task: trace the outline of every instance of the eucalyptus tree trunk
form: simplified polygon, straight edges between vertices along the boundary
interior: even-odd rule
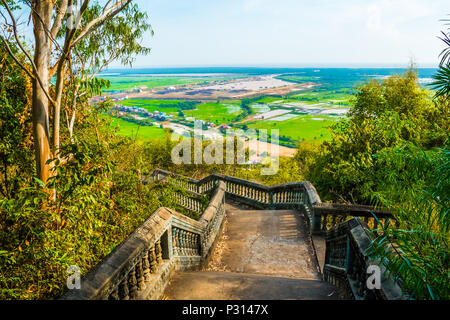
[[[40,85],[36,77],[33,80],[32,113],[35,152],[37,175],[39,179],[46,183],[51,174],[51,165],[47,163],[51,156],[50,140],[49,117],[49,101],[48,97],[50,80],[49,77],[49,72],[51,48],[51,40],[47,31],[51,21],[53,5],[51,0],[43,0],[45,1],[36,0],[34,3],[34,10],[32,14],[34,28],[35,44],[34,61],[36,68],[35,72],[41,80]]]

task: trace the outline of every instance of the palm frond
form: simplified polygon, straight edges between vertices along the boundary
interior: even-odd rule
[[[442,51],[439,57],[441,58],[440,66],[450,63],[450,34],[447,34],[443,32],[442,31],[443,37],[437,37],[441,40],[447,45],[447,48]]]
[[[447,65],[443,65],[439,67],[437,74],[433,76],[434,81],[435,82],[431,83],[431,88],[437,91],[436,93],[436,97],[439,97],[444,96],[449,97],[450,95],[450,63],[445,64]]]

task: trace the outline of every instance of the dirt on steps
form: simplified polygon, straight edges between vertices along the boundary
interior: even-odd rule
[[[317,261],[312,247],[306,222],[300,213],[290,210],[252,210],[240,205],[227,203],[223,232],[219,236],[215,249],[208,266],[204,271],[194,272],[180,272],[175,275],[166,289],[164,298],[171,300],[282,300],[288,299],[305,300],[330,300],[339,299],[339,294],[335,287],[321,281]]]
[[[204,271],[202,272],[182,272],[176,274],[169,285],[166,289],[164,298],[170,300],[335,300],[339,298],[335,288],[330,285],[317,280],[284,278],[280,277],[250,274],[225,272]]]
[[[320,280],[317,262],[311,245],[306,223],[303,216],[296,211],[286,210],[242,210],[238,207],[227,204],[225,228],[219,239],[214,253],[207,269],[209,271],[223,271],[253,274],[260,274],[291,278]]]

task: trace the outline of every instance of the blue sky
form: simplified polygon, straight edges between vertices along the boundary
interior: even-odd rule
[[[397,65],[405,66],[412,59],[419,65],[435,65],[443,46],[437,37],[444,26],[442,20],[450,11],[450,6],[447,0],[275,0],[137,0],[141,8],[148,13],[156,35],[145,38],[145,44],[152,47],[152,53],[146,57],[138,57],[135,67],[222,65],[260,65],[264,64],[300,66],[305,65],[382,65],[386,66]]]

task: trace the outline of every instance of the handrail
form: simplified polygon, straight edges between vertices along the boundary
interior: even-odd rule
[[[313,185],[308,181],[283,184],[269,187],[237,178],[216,174],[197,180],[157,169],[149,176],[142,176],[143,183],[169,180],[187,191],[188,196],[183,194],[176,197],[179,205],[190,210],[201,213],[199,220],[194,220],[171,209],[161,208],[155,212],[118,247],[83,278],[81,290],[68,291],[61,299],[159,299],[174,271],[198,269],[203,266],[211,254],[225,214],[225,197],[263,209],[296,209],[304,213],[311,228],[311,234],[327,234],[324,274],[324,279],[338,286],[346,292],[348,297],[359,299],[374,298],[399,298],[399,287],[384,279],[382,290],[371,293],[364,289],[365,269],[370,261],[366,254],[367,247],[370,242],[369,227],[365,222],[371,222],[372,227],[377,227],[378,221],[393,218],[389,212],[366,206],[330,204],[323,203]],[[210,195],[210,200],[205,210],[199,209],[198,198],[205,194]],[[362,217],[363,221],[353,217]]]
[[[310,226],[311,234],[323,234],[338,224],[354,217],[359,217],[369,224],[373,228],[378,228],[378,222],[386,223],[386,219],[393,219],[392,214],[385,209],[358,205],[350,205],[330,204],[322,203],[321,199],[314,186],[308,181],[290,183],[277,185],[269,187],[242,179],[219,174],[212,174],[200,180],[197,180],[163,170],[157,169],[151,173],[152,181],[170,179],[179,185],[191,191],[201,193],[209,191],[216,181],[223,181],[226,185],[226,190],[227,198],[261,209],[295,209],[304,213]]]
[[[372,243],[373,237],[367,224],[359,219],[355,218],[340,224],[327,232],[326,239],[326,245],[325,264],[323,272],[324,280],[336,286],[340,289],[343,298],[361,300],[389,300],[408,299],[407,295],[402,293],[400,285],[390,277],[389,272],[377,261],[371,260],[367,254],[368,249]],[[367,280],[369,276],[367,271],[369,266],[376,266],[380,268],[380,283],[381,287],[378,289],[369,289],[367,285]]]
[[[159,299],[173,272],[179,270],[189,270],[201,268],[211,252],[215,240],[220,230],[225,212],[225,185],[222,181],[216,185],[208,206],[198,221],[192,219],[173,210],[166,208],[159,208],[121,244],[117,247],[81,280],[81,289],[68,291],[61,299],[66,300],[100,300]]]

